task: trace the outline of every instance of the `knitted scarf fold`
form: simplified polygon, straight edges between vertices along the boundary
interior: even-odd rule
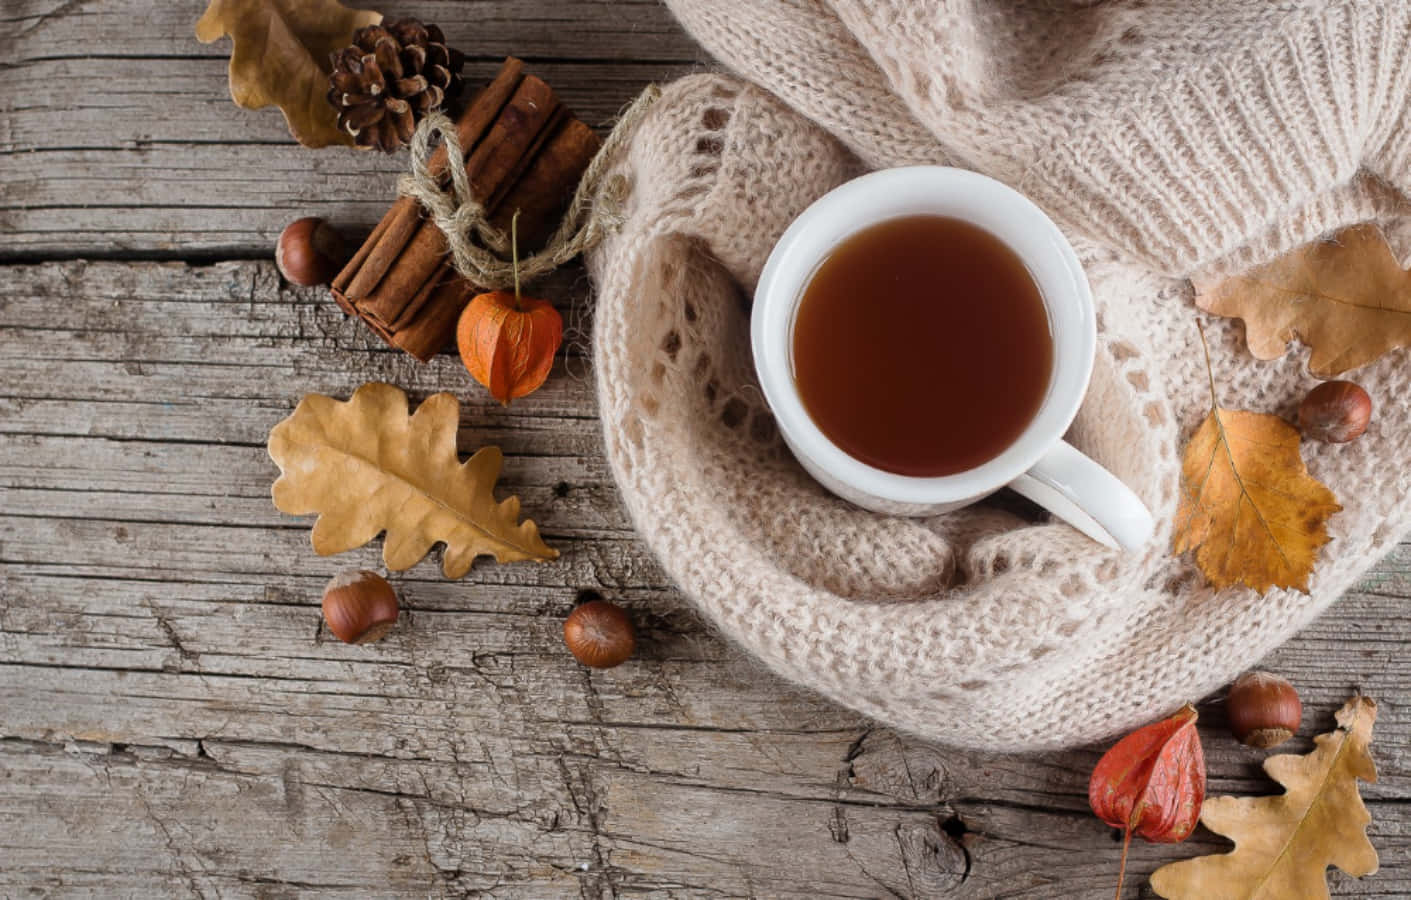
[[[682,591],[728,636],[783,675],[889,724],[955,746],[1024,751],[1096,740],[1154,718],[1223,684],[1308,623],[1411,529],[1411,484],[1399,450],[1411,444],[1411,369],[1398,351],[1353,374],[1379,404],[1373,427],[1353,445],[1305,445],[1305,462],[1343,501],[1307,593],[1210,590],[1188,560],[1170,554],[1181,448],[1210,406],[1187,275],[1244,268],[1351,222],[1378,221],[1403,259],[1411,245],[1411,209],[1400,189],[1411,181],[1411,132],[1406,121],[1411,3],[1205,2],[1092,3],[871,0],[667,0],[686,27],[735,74],[691,76],[667,87],[615,165],[633,181],[624,226],[588,257],[598,294],[593,344],[607,455],[633,521]],[[986,503],[923,521],[876,516],[834,498],[805,475],[781,443],[754,379],[748,339],[748,297],[773,242],[812,199],[868,168],[919,162],[965,166],[1008,182],[1042,206],[1073,240],[1095,290],[1100,341],[1091,388],[1068,439],[1136,489],[1159,519],[1157,538],[1143,553],[1111,553],[1061,523],[1033,524]],[[1289,415],[1314,381],[1302,347],[1271,363],[1251,358],[1239,326],[1220,320],[1207,329],[1223,406]]]

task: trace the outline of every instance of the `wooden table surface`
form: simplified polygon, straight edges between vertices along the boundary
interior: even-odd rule
[[[351,232],[369,228],[386,207],[404,157],[296,146],[277,112],[236,109],[226,91],[227,43],[198,45],[191,32],[202,5],[123,0],[5,0],[0,11],[0,752],[0,897],[96,896],[873,897],[1110,897],[1121,844],[1086,808],[1086,779],[1101,747],[1023,758],[955,751],[900,735],[775,678],[716,637],[674,589],[629,526],[603,458],[586,351],[590,306],[581,268],[545,284],[572,326],[563,358],[542,391],[503,410],[467,379],[454,356],[421,366],[342,317],[323,291],[282,285],[270,259],[276,233],[295,216],[321,214]],[[372,647],[346,647],[319,632],[321,585],[339,568],[380,566],[378,544],[332,559],[312,554],[307,521],[274,510],[265,435],[309,391],[345,396],[366,380],[389,380],[419,397],[450,389],[462,398],[461,451],[498,443],[508,455],[502,491],[516,493],[563,558],[550,566],[481,564],[462,582],[445,582],[433,558],[396,578],[408,611],[391,637]],[[1299,753],[1355,687],[1382,702],[1375,749],[1382,781],[1364,788],[1383,869],[1370,880],[1330,877],[1336,896],[1411,897],[1411,615],[1411,546],[1402,546],[1322,619],[1266,662],[1301,686],[1307,710]],[[604,122],[642,87],[710,64],[655,0],[494,0],[490,2],[409,2],[383,11],[440,22],[480,80],[508,53],[523,57],[589,122]],[[641,637],[638,657],[616,670],[588,672],[564,652],[560,624],[581,590],[597,590],[629,607]],[[1212,793],[1273,793],[1254,753],[1228,739],[1218,701],[1203,706]],[[1127,896],[1152,896],[1144,877],[1161,862],[1229,846],[1204,831],[1182,846],[1136,845]]]

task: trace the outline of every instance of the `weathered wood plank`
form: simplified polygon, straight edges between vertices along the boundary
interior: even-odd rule
[[[29,436],[45,435],[263,446],[270,427],[290,412],[302,393],[322,392],[346,398],[361,381],[382,380],[404,387],[416,402],[437,391],[452,390],[462,400],[462,443],[467,451],[492,442],[512,456],[578,457],[603,472],[587,364],[578,354],[589,323],[575,272],[541,284],[542,295],[558,298],[571,331],[553,377],[543,390],[504,409],[468,377],[452,353],[425,365],[385,346],[358,322],[343,317],[324,292],[282,287],[270,264],[227,263],[210,266],[152,265],[140,268],[79,262],[50,267],[0,267],[0,326],[8,330],[0,361],[0,432]],[[74,294],[92,284],[106,285],[88,303],[74,303]]]
[[[629,61],[646,60],[690,62],[701,58],[702,50],[681,31],[664,5],[651,0],[509,0],[406,0],[395,5],[360,1],[344,4],[358,8],[382,8],[388,16],[413,15],[440,25],[451,43],[474,58],[499,58],[511,54],[523,57]],[[23,62],[35,59],[83,58],[94,45],[103,47],[105,57],[205,57],[223,59],[228,56],[229,41],[205,45],[194,40],[194,25],[205,3],[153,5],[142,0],[113,0],[60,4],[44,0],[8,0],[0,16],[0,34],[10,41],[4,62]]]
[[[879,887],[853,873],[836,882],[826,859],[845,843],[847,858],[902,896],[950,896],[939,885],[958,885],[963,871],[952,846],[931,841],[937,867],[921,870],[935,891],[911,891],[903,880],[906,867],[886,853],[909,822],[921,830],[922,847],[957,818],[968,829],[962,844],[971,857],[966,889],[955,896],[1050,896],[1058,883],[1076,896],[1097,896],[1110,884],[1114,847],[1083,809],[1083,778],[1095,752],[1066,754],[1043,762],[949,753],[907,741],[887,731],[781,732],[778,729],[721,732],[712,728],[479,719],[463,705],[463,691],[428,713],[402,712],[406,696],[394,693],[399,715],[418,720],[399,722],[388,712],[369,711],[361,722],[347,722],[358,710],[347,703],[376,705],[377,696],[359,702],[356,684],[339,681],[304,689],[273,679],[260,695],[270,699],[248,722],[225,711],[207,717],[220,728],[184,732],[201,736],[197,751],[224,763],[227,745],[251,746],[279,762],[280,789],[290,790],[290,772],[317,787],[392,794],[414,804],[433,797],[433,789],[414,780],[474,777],[483,793],[467,804],[479,815],[513,800],[517,809],[544,810],[543,824],[575,799],[545,794],[553,773],[530,775],[546,754],[554,769],[560,756],[571,773],[565,779],[592,777],[595,787],[574,780],[574,790],[604,791],[599,827],[611,841],[604,871],[619,887],[661,887],[663,883],[708,885],[729,895],[791,896],[802,883],[825,895],[876,896]],[[1375,798],[1390,785],[1368,790],[1375,816],[1373,835],[1382,849],[1385,870],[1369,887],[1397,895],[1397,866],[1405,867],[1406,840],[1397,803],[1385,804]],[[192,696],[189,686],[150,686],[130,673],[121,688],[126,702],[154,706],[152,696],[178,703],[232,703],[218,676],[201,676],[202,688],[221,700]],[[1208,729],[1212,769],[1232,773],[1218,778],[1214,789],[1251,791],[1266,785],[1246,774],[1255,755],[1235,750]],[[227,742],[223,737],[275,718],[284,737]],[[1137,870],[1194,848],[1138,848]],[[219,855],[196,848],[199,864],[187,861],[187,868],[229,874]],[[813,862],[803,873],[800,866],[777,866],[773,848],[788,842],[792,859]],[[328,871],[278,873],[281,879],[318,883]],[[204,821],[184,804],[162,811],[181,822]],[[546,857],[537,848],[532,859],[514,867],[511,885]],[[389,749],[377,740],[388,732],[417,737]],[[333,711],[303,704],[310,694],[338,701]],[[393,845],[413,839],[426,825],[420,818]],[[109,741],[115,736],[102,728],[82,733],[90,740]],[[339,751],[328,746],[341,734],[353,749]],[[132,812],[115,820],[141,824],[147,817]],[[1362,886],[1342,883],[1349,896],[1365,896]],[[273,816],[281,828],[290,827],[290,811]],[[454,668],[440,685],[467,674]],[[99,751],[120,755],[134,751],[119,747]],[[173,742],[159,735],[149,738],[156,746]],[[431,841],[453,839],[432,829]],[[1213,839],[1198,839],[1196,846],[1215,847]],[[173,656],[174,665],[185,665],[190,657]],[[877,820],[892,805],[898,815]],[[603,702],[613,710],[619,701],[611,697]]]
[[[81,625],[80,619],[103,622],[102,609],[58,610],[57,636],[74,643],[152,644],[162,659],[162,674],[129,669],[114,686],[94,685],[94,660],[74,658],[63,668],[31,674],[26,684],[76,717],[60,721],[60,735],[94,741],[162,744],[175,728],[219,761],[224,738],[237,734],[245,742],[308,744],[274,748],[287,768],[333,764],[290,760],[288,751],[358,760],[349,789],[410,792],[378,782],[384,758],[460,766],[472,760],[513,773],[494,800],[539,798],[525,774],[525,759],[561,755],[608,785],[605,820],[613,823],[616,875],[625,879],[705,877],[707,885],[735,885],[726,893],[788,894],[790,885],[819,883],[788,869],[788,880],[763,856],[741,851],[739,830],[771,846],[787,840],[808,860],[814,843],[867,834],[874,817],[855,810],[900,806],[909,813],[887,821],[892,832],[922,812],[943,823],[958,815],[969,830],[965,843],[984,894],[972,883],[961,896],[1007,895],[1026,882],[1039,898],[1056,883],[1090,887],[1095,896],[1110,879],[1113,847],[1084,811],[1083,779],[1097,753],[1082,751],[1034,761],[936,750],[844,718],[820,733],[817,706],[800,720],[784,721],[799,699],[766,683],[752,707],[745,679],[732,684],[708,671],[719,662],[699,661],[665,687],[648,672],[604,673],[643,681],[635,687],[609,683],[595,686],[607,717],[601,724],[576,717],[573,706],[592,694],[556,698],[571,674],[538,679],[526,672],[531,666],[563,663],[552,629],[485,625],[497,615],[481,613],[461,631],[452,617],[418,623],[403,637],[422,642],[421,658],[437,660],[420,680],[407,668],[364,659],[369,652],[313,641],[275,616],[267,629],[236,596],[218,603],[237,619],[221,627],[197,603],[128,603],[121,586],[93,606],[117,608],[119,624],[156,616],[145,638]],[[1397,803],[1376,803],[1381,797],[1406,795],[1405,722],[1392,719],[1379,730],[1383,784],[1367,790],[1377,819],[1373,830],[1387,866],[1373,885],[1390,889],[1408,850]],[[1250,771],[1257,754],[1232,747],[1213,720],[1206,730],[1216,791],[1267,789]],[[1299,679],[1312,706],[1327,698],[1306,731],[1319,728],[1344,688],[1330,679],[1325,661],[1305,674],[1295,665],[1279,666]],[[263,685],[230,682],[232,654],[218,632],[239,630],[233,645],[252,652],[235,665],[263,670]],[[848,848],[863,869],[875,865],[881,882],[896,884],[896,863],[864,845]],[[704,719],[736,730],[724,731],[690,721],[702,694],[720,691],[730,708],[711,708]],[[299,686],[297,670],[318,657],[341,661],[330,677]],[[669,709],[637,709],[642,725],[616,720],[618,711],[670,690]],[[1404,672],[1366,687],[1385,697],[1404,693]],[[13,635],[38,633],[35,623],[4,621],[8,655]],[[1142,847],[1139,866],[1190,850]],[[127,709],[128,724],[119,735],[108,723],[115,698]],[[454,664],[469,637],[490,644],[469,654],[473,667]],[[376,654],[402,655],[405,641],[374,647]],[[1364,613],[1374,621],[1388,612],[1384,598]],[[1036,865],[1046,854],[1061,854],[1065,862],[1055,867]],[[516,642],[545,646],[541,654],[515,652]],[[543,705],[556,700],[568,715],[558,720]],[[872,895],[855,882],[844,896]],[[306,624],[314,619],[308,603],[301,612]],[[316,881],[327,873],[308,873],[299,880]]]
[[[1026,759],[951,751],[901,736],[773,678],[704,628],[630,530],[602,460],[589,383],[558,371],[541,393],[505,411],[468,383],[450,356],[423,367],[385,350],[314,292],[281,287],[266,262],[202,266],[74,263],[0,267],[0,791],[0,894],[120,895],[137,891],[214,896],[352,896],[369,892],[441,896],[1108,897],[1120,847],[1086,810],[1085,782],[1098,748]],[[351,648],[320,636],[317,603],[323,580],[343,565],[378,566],[377,546],[322,560],[308,549],[308,521],[281,516],[267,500],[275,470],[262,449],[267,430],[309,389],[344,396],[368,377],[407,385],[416,397],[451,387],[463,398],[462,447],[496,439],[509,451],[505,481],[566,554],[553,565],[478,566],[465,581],[447,583],[430,560],[396,578],[409,611],[401,626],[375,647]],[[1354,686],[1383,701],[1375,748],[1383,780],[1367,789],[1383,871],[1364,882],[1333,876],[1338,897],[1411,894],[1411,756],[1410,671],[1400,664],[1411,636],[1411,544],[1398,549],[1336,608],[1269,661],[1299,684],[1309,710],[1298,751]],[[640,653],[627,666],[597,674],[577,667],[561,648],[561,620],[582,588],[602,589],[628,607],[640,628]],[[1268,791],[1254,754],[1226,738],[1218,702],[1203,707],[1213,792]],[[1164,861],[1224,846],[1201,834],[1184,846],[1135,848],[1135,881]],[[572,311],[577,293],[572,281],[554,288]]]
[[[0,192],[0,258],[147,255],[183,258],[270,254],[274,238],[289,219],[319,214],[344,227],[370,227],[387,207],[406,158],[339,148],[311,152],[293,143],[277,110],[242,111],[229,100],[226,70],[229,41],[200,45],[192,32],[200,5],[152,4],[129,0],[59,5],[43,0],[12,0],[0,20],[0,64],[6,73],[0,92],[0,163],[6,173]],[[587,123],[606,124],[647,82],[668,80],[699,67],[702,55],[655,0],[559,0],[548,9],[533,0],[489,2],[412,2],[394,10],[440,23],[451,41],[471,55],[465,74],[474,83],[489,77],[505,54],[522,55]]]
[[[228,100],[224,60],[105,60],[111,85],[123,84],[130,93],[107,99],[92,94],[92,60],[26,62],[11,70],[7,90],[27,99],[25,106],[7,112],[8,126],[0,145],[8,172],[5,202],[11,224],[37,223],[41,213],[70,211],[49,229],[93,227],[93,219],[80,216],[107,208],[182,207],[195,222],[201,214],[212,220],[189,234],[230,232],[259,214],[285,214],[319,204],[315,211],[339,220],[356,211],[356,221],[372,224],[394,197],[396,175],[406,170],[406,154],[385,154],[341,147],[310,150],[293,143],[277,110],[242,111]],[[565,101],[589,124],[607,123],[648,81],[667,79],[691,68],[681,63],[530,62],[530,69],[556,86]],[[187,240],[186,222],[152,219],[157,229],[173,229],[177,241]],[[480,81],[494,74],[496,62],[468,65],[467,76]],[[157,95],[142,88],[153,79],[171,86]],[[139,218],[122,229],[137,234],[149,230]],[[66,129],[68,141],[55,142],[55,132]],[[214,209],[231,210],[216,219]],[[68,247],[83,235],[71,234]]]

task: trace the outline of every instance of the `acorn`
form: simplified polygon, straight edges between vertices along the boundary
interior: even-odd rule
[[[339,233],[322,218],[306,217],[291,222],[280,234],[276,248],[275,258],[277,267],[286,280],[304,286],[327,284],[337,275],[349,258],[346,245]]]
[[[1330,443],[1343,443],[1353,440],[1365,432],[1370,421],[1372,406],[1370,396],[1361,386],[1349,381],[1329,381],[1318,385],[1309,392],[1300,405],[1298,414],[1300,427],[1306,437]]]
[[[1252,671],[1240,676],[1232,686],[1226,699],[1227,714],[1232,732],[1241,743],[1261,749],[1268,749],[1286,741],[1299,729],[1302,716],[1302,705],[1296,689],[1288,680],[1268,672]]]
[[[627,615],[620,607],[606,600],[594,599],[580,605],[571,612],[564,624],[564,639],[571,653],[582,664],[595,668],[608,668],[616,666],[627,660],[635,650],[635,631]]]
[[[393,626],[398,618],[399,606],[395,592],[389,583],[377,573],[365,570],[350,570],[334,577],[326,587],[322,602],[323,615],[329,630],[342,641],[352,644],[370,643],[382,639]]]

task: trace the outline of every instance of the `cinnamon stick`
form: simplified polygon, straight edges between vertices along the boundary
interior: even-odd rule
[[[427,362],[443,348],[454,333],[461,311],[479,290],[453,272],[431,291],[421,307],[424,311],[413,326],[394,332],[389,340],[391,344],[404,350],[423,362]]]
[[[472,195],[488,207],[496,196],[502,196],[542,142],[541,136],[559,111],[558,100],[549,85],[534,76],[526,75],[484,138],[467,159],[465,168],[470,181]],[[393,329],[409,315],[414,315],[421,305],[412,303],[429,295],[421,290],[444,266],[448,246],[443,233],[430,220],[422,220],[411,238],[378,284],[356,303],[362,313]]]
[[[356,315],[357,311],[355,305],[345,294],[343,289],[364,264],[373,250],[383,238],[392,220],[392,216],[390,212],[382,218],[367,239],[363,242],[344,268],[332,281],[332,292],[336,302],[348,315]]]
[[[482,203],[488,214],[495,212],[559,126],[571,115],[562,106],[557,106],[527,148],[517,148],[520,131],[507,126],[503,141],[493,143],[502,152],[489,155],[483,166],[482,188],[489,195]],[[440,317],[422,315],[423,308],[429,303],[442,303],[450,294],[424,288],[418,291],[386,327],[398,333],[407,332],[406,340],[413,345],[433,344],[437,339],[434,332],[443,326]],[[430,259],[432,254],[441,261],[423,284],[435,287],[456,276],[447,253],[448,246],[443,233],[432,222],[423,222],[413,242],[416,250],[404,254],[404,259]],[[392,290],[379,287],[363,306],[370,319],[379,315],[379,301]],[[553,95],[548,86],[529,75],[523,83],[531,88],[530,93]],[[535,222],[529,225],[536,233],[555,228],[557,223]],[[421,270],[412,268],[409,262],[405,275],[413,284],[421,275]],[[574,185],[583,172],[581,167],[568,173]],[[489,146],[496,136],[492,133],[484,142]],[[476,181],[472,175],[472,192],[481,196],[474,188]],[[536,118],[525,123],[532,128],[537,122]],[[515,109],[512,103],[506,111]]]
[[[457,132],[466,153],[465,168],[473,196],[482,204],[492,224],[506,231],[516,208],[521,212],[519,231],[521,247],[533,252],[553,233],[577,183],[599,146],[598,138],[561,105],[551,88],[538,78],[523,75],[521,61],[511,58],[457,121]],[[461,310],[479,288],[460,276],[450,264],[445,237],[411,198],[398,198],[332,285],[334,297],[345,311],[360,316],[383,339],[425,361],[444,347],[453,334]],[[445,173],[445,151],[439,150],[428,163],[433,173]]]
[[[512,184],[515,177],[525,169],[555,126],[567,116],[551,87],[531,74],[525,77],[510,104],[505,108],[486,139],[467,160],[466,167],[472,194],[487,208],[494,206]]]
[[[518,235],[520,246],[532,252],[542,247],[557,228],[559,219],[565,211],[581,175],[598,151],[601,141],[591,128],[576,118],[570,118],[564,121],[535,157],[533,162],[499,205],[490,222],[500,229],[508,232],[515,211],[521,215]]]
[[[354,297],[365,297],[375,288],[414,235],[421,220],[421,209],[411,197],[399,197],[369,239],[333,282],[334,292],[345,292]],[[502,65],[496,76],[467,106],[457,121],[457,138],[466,152],[476,145],[495,121],[522,79],[523,62],[510,56]],[[435,175],[444,175],[447,163],[445,145],[437,147],[428,163],[428,169]]]

